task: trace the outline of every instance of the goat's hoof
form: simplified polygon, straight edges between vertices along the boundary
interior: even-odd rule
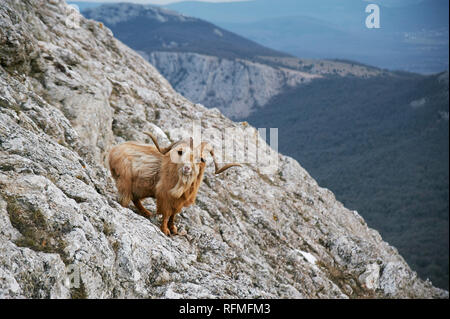
[[[178,236],[186,236],[187,235],[187,231],[183,229],[184,230],[182,230],[176,234],[180,235]]]
[[[177,228],[176,226],[171,226],[170,229],[170,231],[172,235],[176,235],[178,233]]]
[[[141,214],[142,216],[150,219],[152,216],[153,218],[153,213],[152,213],[148,211],[141,211]]]
[[[161,230],[165,235],[170,236],[170,232],[168,228],[163,228],[165,229],[161,229]]]

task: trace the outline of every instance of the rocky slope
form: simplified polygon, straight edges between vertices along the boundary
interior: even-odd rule
[[[369,228],[357,212],[346,209],[329,190],[320,187],[298,163],[289,157],[278,155],[278,170],[266,175],[255,164],[247,164],[238,170],[230,170],[222,176],[213,176],[210,167],[195,206],[184,210],[178,221],[179,229],[187,231],[185,236],[167,237],[160,232],[158,218],[148,220],[117,204],[115,187],[104,164],[105,155],[112,146],[124,140],[147,140],[142,131],[151,130],[165,143],[182,133],[188,133],[194,120],[201,121],[202,128],[242,128],[246,123],[235,123],[227,119],[216,109],[207,109],[191,102],[175,92],[164,78],[139,55],[115,39],[110,31],[100,23],[77,16],[63,1],[3,0],[0,6],[0,298],[107,298],[111,297],[202,298],[228,297],[233,298],[346,298],[350,297],[431,298],[448,298],[448,292],[433,287],[430,282],[420,280],[394,248],[383,241],[377,231]],[[80,282],[68,280],[75,274],[82,276]],[[154,209],[153,200],[147,200],[146,205]],[[243,146],[245,141],[239,138],[236,145]]]

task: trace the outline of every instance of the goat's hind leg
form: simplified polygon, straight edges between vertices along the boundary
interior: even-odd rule
[[[125,207],[129,207],[128,206],[131,200],[131,196],[127,194],[123,195],[125,194],[119,192],[118,200],[121,206]]]
[[[139,213],[145,217],[149,218],[152,217],[153,214],[145,208],[142,204],[140,199],[133,199],[133,202],[136,208],[138,209]]]
[[[118,190],[118,200],[122,207],[128,207],[129,204],[132,198],[132,195],[130,191],[130,187],[128,183],[122,179],[118,178],[120,179],[116,179],[116,186]]]

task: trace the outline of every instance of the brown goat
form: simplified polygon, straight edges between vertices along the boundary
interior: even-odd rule
[[[157,213],[162,215],[161,231],[166,235],[177,234],[177,229],[174,223],[176,214],[180,212],[183,207],[187,207],[194,203],[202,181],[206,164],[205,155],[210,152],[215,166],[215,174],[218,174],[233,166],[240,166],[240,164],[232,163],[219,168],[212,148],[209,143],[203,142],[194,150],[193,139],[179,141],[165,148],[160,148],[155,137],[150,133],[144,133],[151,137],[156,147],[135,142],[126,142],[112,148],[109,154],[109,166],[118,190],[120,204],[125,208],[132,201],[141,214],[147,217],[153,215],[143,207],[141,200],[150,197],[156,198]]]

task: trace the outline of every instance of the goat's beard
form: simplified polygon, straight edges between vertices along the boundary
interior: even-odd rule
[[[189,189],[195,180],[198,174],[198,168],[194,165],[193,169],[189,175],[183,174],[182,168],[178,170],[178,179],[177,183],[169,192],[170,195],[175,198],[180,198],[183,194],[183,193]]]

